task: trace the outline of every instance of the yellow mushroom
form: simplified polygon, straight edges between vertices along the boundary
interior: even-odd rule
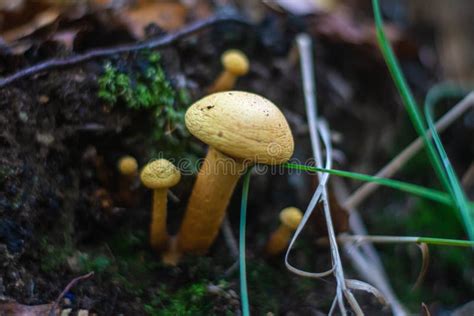
[[[208,88],[208,92],[211,93],[232,90],[238,77],[242,76],[248,73],[249,69],[249,62],[246,56],[241,50],[232,49],[224,52],[221,58],[221,62],[224,69],[222,72],[212,85]]]
[[[128,156],[123,156],[118,162],[117,166],[119,171],[123,176],[128,177],[134,177],[137,173],[138,168],[138,164],[135,158],[127,155]]]
[[[180,171],[170,162],[164,159],[160,159],[149,163],[143,169],[140,176],[143,185],[153,190],[153,195],[152,218],[150,228],[150,241],[152,248],[158,251],[164,249],[167,245],[169,239],[166,227],[167,211],[167,197],[168,189],[178,183],[181,177]]]
[[[280,212],[280,220],[281,224],[271,235],[269,240],[267,243],[265,251],[267,255],[273,256],[279,254],[286,249],[289,243],[292,234],[298,226],[301,220],[303,215],[300,209],[293,207],[287,207]]]
[[[121,176],[119,180],[119,190],[118,194],[119,200],[127,206],[131,206],[135,204],[136,196],[134,192],[134,187],[138,171],[138,164],[135,158],[127,155],[118,160],[117,166]]]
[[[247,166],[255,163],[272,164],[280,164],[286,162],[292,155],[294,147],[292,134],[284,115],[272,102],[256,94],[238,91],[230,91],[212,94],[194,103],[187,111],[185,117],[185,123],[190,133],[205,143],[209,145],[208,153],[198,174],[178,236],[178,247],[181,251],[200,254],[205,253],[214,241],[217,235],[232,193],[240,177],[245,171]]]

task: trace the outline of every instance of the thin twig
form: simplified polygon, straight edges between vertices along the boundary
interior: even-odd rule
[[[234,258],[238,258],[239,253],[237,240],[234,236],[228,217],[229,216],[225,216],[221,226],[221,230],[225,241],[228,248],[232,257]]]
[[[217,16],[195,22],[184,27],[180,30],[174,33],[164,35],[160,37],[144,41],[140,43],[127,44],[108,48],[100,48],[89,51],[83,54],[71,56],[63,58],[53,58],[26,68],[0,79],[0,89],[20,79],[25,78],[43,71],[55,69],[74,65],[96,58],[108,56],[121,53],[130,52],[146,49],[154,49],[164,47],[169,45],[176,41],[188,36],[190,36],[219,23],[227,22],[238,23],[244,25],[250,25],[250,23],[241,17],[231,16]]]
[[[358,245],[349,242],[343,244],[343,248],[347,256],[351,261],[353,266],[361,276],[380,290],[388,302],[394,316],[404,316],[409,315],[394,292],[385,271],[380,258],[375,248],[372,243],[365,243]],[[357,235],[368,235],[367,230],[356,208],[348,209],[350,214],[349,223],[350,230]],[[345,200],[348,195],[347,188],[344,183],[340,178],[334,177],[334,192],[339,201]]]
[[[376,174],[375,177],[380,177],[389,178],[395,174],[400,168],[422,148],[424,144],[422,138],[420,136],[402,151]],[[435,126],[437,131],[442,132],[452,123],[461,116],[468,109],[474,105],[474,92],[472,92],[458,103],[437,122]],[[355,191],[343,204],[346,209],[350,209],[357,206],[379,187],[379,185],[372,182],[368,182]],[[426,130],[427,139],[431,139],[432,136],[430,131]]]
[[[310,136],[313,154],[318,168],[323,166],[320,141],[318,135],[318,125],[322,122],[318,122],[317,115],[315,92],[315,86],[312,51],[312,45],[311,38],[306,34],[300,34],[297,38],[297,43],[300,55],[306,110],[310,132]],[[336,295],[337,299],[337,303],[342,315],[348,315],[345,308],[343,296],[345,296],[356,315],[363,315],[362,310],[349,289],[346,286],[344,273],[338,247],[327,196],[327,188],[323,185],[321,199],[322,197],[323,207],[331,250],[332,263],[337,284]],[[321,184],[323,173],[317,173]],[[325,148],[328,152],[331,149]],[[328,128],[322,128],[323,131]]]
[[[80,281],[87,279],[93,276],[95,272],[90,272],[86,274],[75,278],[69,282],[69,283],[60,294],[52,305],[49,315],[54,316],[56,308],[59,306],[61,300],[70,289],[74,286]]]
[[[453,239],[436,238],[432,237],[404,236],[395,236],[373,235],[352,235],[342,234],[337,237],[337,241],[343,243],[349,243],[359,244],[367,242],[386,244],[397,243],[397,244],[420,243],[426,243],[432,245],[445,246],[468,247],[474,247],[474,241]],[[328,240],[325,238],[321,238],[316,242],[319,244],[327,244]]]

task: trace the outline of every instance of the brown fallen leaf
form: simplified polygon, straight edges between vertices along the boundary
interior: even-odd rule
[[[334,9],[338,4],[339,0],[301,0],[297,1],[291,0],[264,0],[263,3],[273,8],[277,5],[282,8],[282,9],[295,15],[305,15],[312,14],[317,12],[326,11],[330,11]]]
[[[16,40],[29,35],[41,28],[53,24],[57,20],[60,14],[60,10],[56,8],[51,8],[37,14],[30,22],[9,30],[4,32],[0,35],[8,44]]]
[[[52,302],[51,304],[36,305],[32,306],[20,304],[16,302],[7,302],[5,303],[0,303],[0,315],[5,316],[48,316],[53,306]],[[57,309],[55,314],[59,313],[59,309]]]
[[[362,20],[354,17],[349,9],[344,7],[341,7],[332,12],[318,15],[318,16],[309,20],[311,33],[312,35],[323,38],[335,43],[342,43],[357,46],[365,47],[375,54],[379,55],[375,27],[372,21],[368,20]],[[394,25],[389,23],[385,23],[384,27],[387,37],[394,47],[396,53],[406,56],[416,54],[417,48],[413,42],[407,39],[401,31]]]
[[[145,29],[149,24],[154,23],[164,30],[167,31],[173,31],[179,29],[185,23],[187,11],[186,7],[179,3],[169,2],[146,2],[135,7],[125,10],[120,14],[123,21],[127,26],[130,32],[138,39],[143,39],[145,36]]]

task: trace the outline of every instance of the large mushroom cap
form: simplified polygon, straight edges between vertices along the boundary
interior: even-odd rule
[[[249,68],[249,62],[245,54],[239,50],[233,49],[227,51],[222,55],[221,60],[222,64],[226,70],[230,72],[235,75],[240,76],[244,75],[248,72]]]
[[[280,221],[286,226],[295,231],[301,221],[303,215],[300,209],[299,209],[295,207],[287,207],[280,212]]]
[[[151,189],[169,188],[177,184],[181,177],[180,171],[175,167],[172,163],[165,159],[159,159],[154,161],[147,164],[143,169],[140,175],[141,180],[144,186]]]
[[[200,140],[231,157],[245,160],[249,162],[271,164],[280,164],[289,160],[293,153],[294,146],[292,134],[284,115],[272,102],[256,94],[238,91],[228,91],[212,94],[197,101],[186,111],[185,122],[187,127],[191,133]]]

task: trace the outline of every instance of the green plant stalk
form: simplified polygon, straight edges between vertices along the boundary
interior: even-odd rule
[[[446,174],[441,162],[440,158],[436,153],[435,149],[425,133],[426,127],[414,98],[401,70],[397,60],[383,30],[383,23],[378,0],[372,0],[377,38],[381,51],[394,82],[401,96],[406,109],[417,132],[422,138],[428,152],[428,155],[439,179],[444,187],[448,192],[452,193],[452,189],[450,185]]]
[[[286,163],[282,165],[287,168],[312,172],[323,172],[339,176],[362,181],[373,182],[395,189],[413,194],[447,205],[452,206],[452,201],[446,193],[436,190],[423,187],[413,184],[391,179],[376,177],[368,175],[357,173],[333,169],[328,169],[309,166],[290,163]]]
[[[249,301],[247,288],[246,267],[246,260],[245,251],[246,247],[245,243],[246,221],[246,217],[248,194],[249,189],[250,175],[253,168],[249,168],[244,176],[243,183],[241,203],[240,223],[239,234],[239,262],[240,284],[241,305],[242,311],[242,316],[250,316],[249,305]]]
[[[440,238],[422,237],[400,236],[391,236],[369,235],[347,235],[338,237],[338,241],[345,242],[352,242],[359,243],[363,242],[382,243],[424,243],[432,245],[446,246],[465,247],[474,247],[474,242],[466,240],[446,239]]]
[[[455,97],[460,95],[465,90],[456,89],[455,87],[447,85],[439,85],[430,89],[426,99],[424,108],[425,112],[425,116],[430,130],[432,134],[432,138],[434,142],[447,174],[449,183],[452,189],[452,195],[454,202],[460,213],[462,221],[469,236],[470,240],[474,240],[474,213],[472,209],[469,205],[469,203],[460,183],[452,166],[435,127],[433,119],[434,116],[433,109],[440,99],[446,97]]]
[[[447,239],[438,238],[422,237],[418,237],[418,242],[420,243],[424,243],[436,245],[456,246],[459,247],[474,247],[474,241],[461,240]]]

